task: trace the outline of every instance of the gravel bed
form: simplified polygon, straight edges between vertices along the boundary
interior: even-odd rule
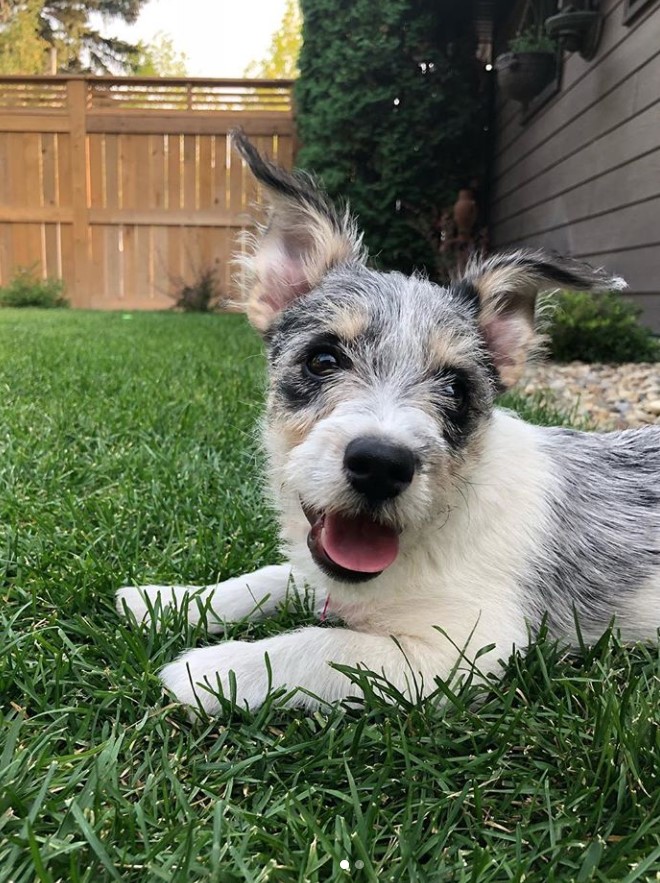
[[[588,417],[598,428],[611,429],[622,429],[660,423],[660,363],[632,363],[616,365],[594,364],[575,362],[564,364],[542,362],[529,367],[517,388],[527,394],[549,389],[554,401],[563,409],[571,410],[577,407],[577,413]]]

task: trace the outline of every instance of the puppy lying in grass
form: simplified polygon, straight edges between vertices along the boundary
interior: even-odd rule
[[[270,615],[296,585],[314,588],[320,615],[329,611],[343,621],[343,627],[309,627],[256,642],[231,641],[189,651],[162,670],[162,681],[179,701],[215,714],[234,685],[238,704],[257,709],[271,689],[286,688],[288,704],[310,708],[356,695],[360,688],[333,664],[376,671],[410,698],[432,692],[438,679],[469,668],[482,647],[494,646],[477,661],[481,673],[494,672],[514,647],[524,646],[545,615],[552,635],[568,642],[576,641],[576,620],[586,641],[597,639],[613,619],[626,640],[653,640],[660,624],[660,428],[598,434],[532,426],[493,406],[496,393],[516,382],[539,338],[533,321],[538,290],[556,287],[590,290],[621,287],[623,283],[589,267],[552,259],[540,252],[518,251],[474,261],[460,280],[443,289],[424,278],[369,270],[359,232],[349,214],[335,208],[304,173],[287,173],[264,160],[241,133],[234,143],[269,197],[269,223],[254,240],[244,268],[246,313],[267,346],[270,382],[263,437],[268,456],[270,489],[279,513],[286,562],[200,589],[162,586],[120,588],[117,607],[143,621],[160,605],[188,603],[191,622],[208,612],[209,632],[221,632],[225,621]]]

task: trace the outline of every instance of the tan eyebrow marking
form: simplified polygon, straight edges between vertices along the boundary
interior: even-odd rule
[[[354,308],[347,308],[336,313],[332,321],[332,330],[341,339],[348,342],[354,341],[367,330],[369,322],[367,314]]]
[[[434,335],[429,342],[429,361],[432,369],[438,369],[450,364],[460,365],[473,360],[475,347],[474,340],[471,336],[455,331],[446,331],[441,334]]]

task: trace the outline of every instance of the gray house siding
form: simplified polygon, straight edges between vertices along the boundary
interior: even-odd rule
[[[491,235],[496,248],[536,245],[570,254],[606,267],[628,279],[631,295],[645,308],[645,318],[660,332],[660,2],[651,2],[627,25],[623,24],[626,0],[604,0],[604,29],[595,59],[585,62],[577,53],[564,56],[560,91],[525,120],[518,103],[498,100],[496,111],[496,142],[491,185]]]

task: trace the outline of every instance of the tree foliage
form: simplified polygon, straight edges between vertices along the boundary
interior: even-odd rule
[[[273,35],[271,45],[266,58],[261,61],[254,61],[246,68],[245,75],[249,77],[254,77],[272,79],[290,79],[298,77],[298,59],[302,42],[302,17],[299,0],[287,0],[281,25]]]
[[[0,54],[3,73],[43,73],[49,68],[48,49],[55,48],[57,56],[57,70],[63,72],[73,71],[114,72],[129,69],[137,48],[125,41],[103,35],[95,25],[93,14],[98,14],[104,22],[117,17],[129,23],[135,21],[144,0],[28,0],[0,0]]]
[[[476,58],[469,0],[460,4],[447,0],[350,0],[303,0],[303,45],[299,61],[301,74],[296,86],[297,124],[302,145],[297,164],[318,173],[331,196],[347,198],[358,217],[371,253],[384,268],[425,268],[434,276],[441,271],[431,234],[443,208],[454,204],[458,187],[467,186],[482,170],[484,153],[484,103],[481,85],[481,67]]]
[[[28,75],[43,73],[47,62],[48,45],[41,35],[39,25],[42,4],[41,0],[31,0],[22,4],[4,3],[0,1],[0,75],[21,73]]]
[[[131,73],[138,76],[160,76],[183,77],[187,76],[187,64],[188,60],[186,54],[175,49],[172,38],[166,33],[159,31],[150,43],[139,43],[133,60],[130,65]]]

